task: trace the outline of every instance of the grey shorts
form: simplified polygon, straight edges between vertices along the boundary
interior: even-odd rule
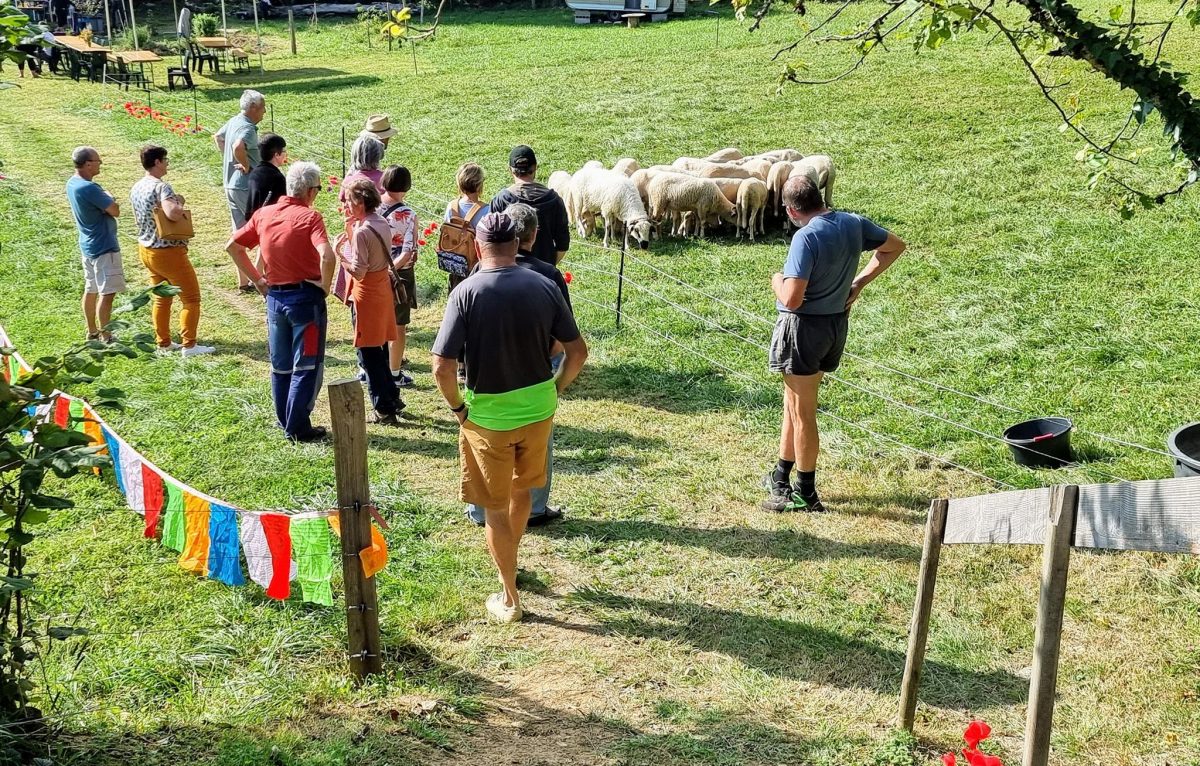
[[[121,254],[118,250],[95,257],[82,256],[82,260],[85,283],[85,293],[92,294],[108,295],[123,292],[126,288],[126,284]]]
[[[234,232],[243,227],[246,223],[249,217],[248,213],[249,207],[249,189],[232,189],[226,188],[227,203],[229,208],[231,218],[232,228]]]
[[[821,372],[833,372],[839,366],[844,350],[848,333],[848,312],[830,315],[800,315],[782,311],[778,316],[772,335],[770,348],[769,367],[772,372],[803,376],[811,375]]]

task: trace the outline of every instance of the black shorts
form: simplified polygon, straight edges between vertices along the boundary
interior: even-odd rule
[[[396,303],[395,308],[396,324],[402,327],[411,323],[411,309],[417,308],[415,271],[412,267],[397,272],[404,286],[407,300],[402,303]]]
[[[839,366],[844,350],[848,333],[848,312],[830,315],[800,315],[789,312],[781,312],[778,316],[771,339],[769,367],[772,372],[803,376],[811,375],[821,372],[833,372]]]

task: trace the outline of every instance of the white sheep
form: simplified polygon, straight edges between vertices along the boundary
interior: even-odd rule
[[[750,176],[757,178],[765,183],[774,164],[773,160],[762,158],[756,158],[741,164],[740,166],[749,173]]]
[[[709,179],[718,185],[721,190],[723,195],[731,202],[737,203],[738,190],[745,179],[741,178],[725,178],[720,177]]]
[[[552,173],[547,182],[547,187],[555,191],[562,199],[567,210],[569,223],[580,227],[590,233],[595,227],[594,216],[589,215],[584,218],[582,224],[574,218],[573,212],[574,208],[571,198],[571,187],[572,175],[568,172],[559,170]]]
[[[769,159],[776,162],[781,161],[787,161],[794,162],[803,159],[804,155],[795,149],[777,149],[756,155],[751,159]]]
[[[647,168],[640,168],[631,175],[630,179],[638,190],[644,206],[649,210],[649,183],[656,176],[663,173],[682,174],[686,176],[685,172],[668,165],[657,165]]]
[[[726,198],[716,183],[708,179],[686,177],[682,175],[663,173],[652,179],[649,186],[650,212],[655,221],[662,222],[668,215],[674,220],[680,219],[684,213],[692,212],[698,220],[700,237],[704,236],[704,228],[711,215],[735,224],[737,220],[737,206]]]
[[[630,176],[641,167],[637,160],[632,158],[621,158],[613,165],[613,170],[621,173],[627,176]]]
[[[599,161],[593,160],[587,162],[582,166],[581,170],[590,169],[603,169],[604,165]]]
[[[719,164],[710,164],[696,171],[696,175],[703,178],[738,178],[742,179],[751,177],[752,173],[744,167],[727,163],[721,163]]]
[[[648,249],[653,228],[635,185],[631,179],[620,172],[598,168],[585,168],[572,177],[571,195],[575,218],[583,221],[586,214],[600,214],[604,219],[604,246],[608,247],[620,224],[624,225],[625,246],[629,247],[629,241],[632,237],[641,249]]]
[[[710,162],[725,162],[739,160],[744,156],[740,150],[734,147],[730,147],[716,151],[704,159]]]
[[[768,205],[771,210],[782,212],[782,193],[783,187],[789,178],[793,168],[793,163],[789,161],[781,161],[773,164],[767,178],[768,194]]]
[[[832,158],[827,155],[811,155],[794,163],[790,176],[804,175],[810,178],[817,187],[824,192],[824,199],[826,207],[832,207],[832,193],[836,172]]]
[[[677,170],[688,171],[698,171],[715,164],[707,160],[693,157],[679,157],[672,163],[672,167]]]
[[[750,178],[742,181],[738,189],[736,202],[738,214],[738,230],[748,230],[750,241],[754,242],[756,230],[765,233],[763,226],[763,220],[766,207],[768,192],[765,182],[757,178]]]

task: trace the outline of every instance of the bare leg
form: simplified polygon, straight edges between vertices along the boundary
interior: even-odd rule
[[[780,460],[794,463],[796,459],[795,442],[795,431],[792,412],[795,408],[791,401],[795,394],[785,384],[783,396],[783,406],[779,453]]]
[[[389,355],[390,369],[393,371],[401,369],[402,362],[405,354],[407,333],[407,325],[397,325],[397,340],[390,342],[389,347]]]
[[[97,333],[98,329],[96,321],[96,311],[98,294],[84,292],[82,299],[82,309],[86,322],[88,334],[93,335]]]
[[[497,568],[503,589],[505,606],[510,607],[519,605],[520,601],[516,583],[517,555],[520,540],[524,533],[531,510],[530,490],[513,490],[508,509],[497,510],[487,509],[485,515],[486,537],[490,553]]]
[[[799,471],[806,472],[815,470],[820,446],[818,427],[816,418],[818,393],[823,373],[806,376],[784,375],[784,381],[788,390],[785,396],[785,406],[789,407],[790,415],[785,418],[785,429],[789,420],[794,436],[793,454]]]

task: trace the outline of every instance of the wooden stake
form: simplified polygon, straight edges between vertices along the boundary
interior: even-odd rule
[[[1078,507],[1078,486],[1055,486],[1052,492],[1049,523],[1046,532],[1035,638],[1035,647],[1028,706],[1023,766],[1047,766],[1049,753],[1069,561]]]
[[[293,56],[297,55],[297,48],[294,10],[289,6],[288,13],[288,22],[290,38],[291,52]]]
[[[365,578],[359,552],[371,544],[369,477],[367,469],[367,441],[364,397],[361,382],[352,378],[329,383],[328,390],[334,449],[337,496],[340,513],[341,544],[347,615],[347,640],[350,672],[360,679],[382,671],[375,578]]]
[[[900,726],[909,732],[913,732],[920,679],[925,656],[933,598],[948,510],[948,499],[935,499],[931,504],[926,526],[914,608],[909,634],[909,642],[902,679],[899,707]]]

